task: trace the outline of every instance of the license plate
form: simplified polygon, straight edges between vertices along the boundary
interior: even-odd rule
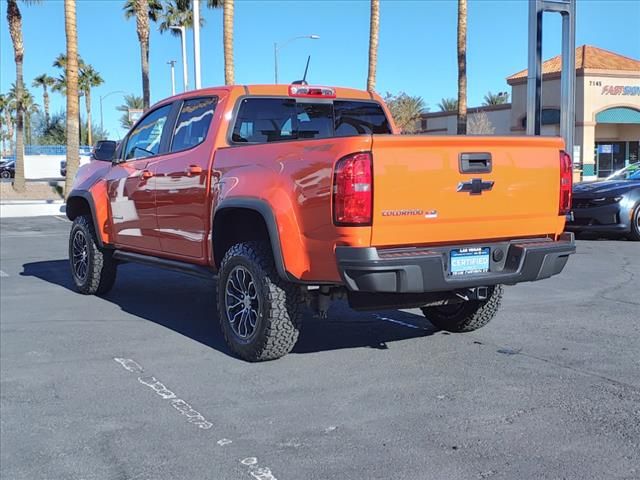
[[[455,276],[489,272],[490,256],[490,248],[486,247],[482,247],[480,248],[465,248],[452,250],[450,253],[450,265],[451,275]]]

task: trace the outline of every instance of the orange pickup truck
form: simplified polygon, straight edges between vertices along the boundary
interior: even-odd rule
[[[83,294],[103,294],[112,288],[120,262],[137,262],[216,279],[220,327],[232,352],[251,362],[277,358],[291,351],[299,335],[305,304],[324,317],[332,299],[346,298],[354,309],[421,308],[427,318],[439,328],[461,332],[479,329],[496,314],[502,295],[502,285],[543,279],[560,273],[575,248],[572,234],[562,233],[571,203],[572,163],[558,138],[399,135],[380,96],[359,90],[294,84],[219,87],[192,91],[163,100],[147,111],[119,144],[104,142],[94,151],[94,161],[80,168],[67,201],[66,214],[73,222],[69,242],[70,267],[77,288]]]

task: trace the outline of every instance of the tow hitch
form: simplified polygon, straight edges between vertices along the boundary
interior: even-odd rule
[[[485,301],[489,296],[489,290],[487,286],[483,286],[465,289],[455,293],[460,298],[466,301],[472,300]]]

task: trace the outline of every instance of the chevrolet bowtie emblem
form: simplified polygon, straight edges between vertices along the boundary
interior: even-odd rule
[[[486,181],[486,182],[479,178],[475,178],[467,182],[460,182],[457,187],[457,192],[467,192],[471,195],[480,195],[484,191],[490,191],[494,185],[494,181]]]

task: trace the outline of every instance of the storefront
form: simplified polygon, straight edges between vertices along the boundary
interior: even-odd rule
[[[574,162],[584,180],[593,180],[607,176],[631,163],[637,162],[639,158],[640,130],[640,61],[595,47],[584,45],[576,48],[576,110]],[[507,77],[507,82],[511,87],[511,104],[469,109],[469,118],[484,114],[491,124],[494,135],[524,135],[526,130],[527,69]],[[542,63],[543,74],[542,91],[542,135],[559,135],[560,105],[560,82],[561,60],[559,55]],[[422,122],[423,134],[455,134],[455,112],[436,112],[423,115]]]

